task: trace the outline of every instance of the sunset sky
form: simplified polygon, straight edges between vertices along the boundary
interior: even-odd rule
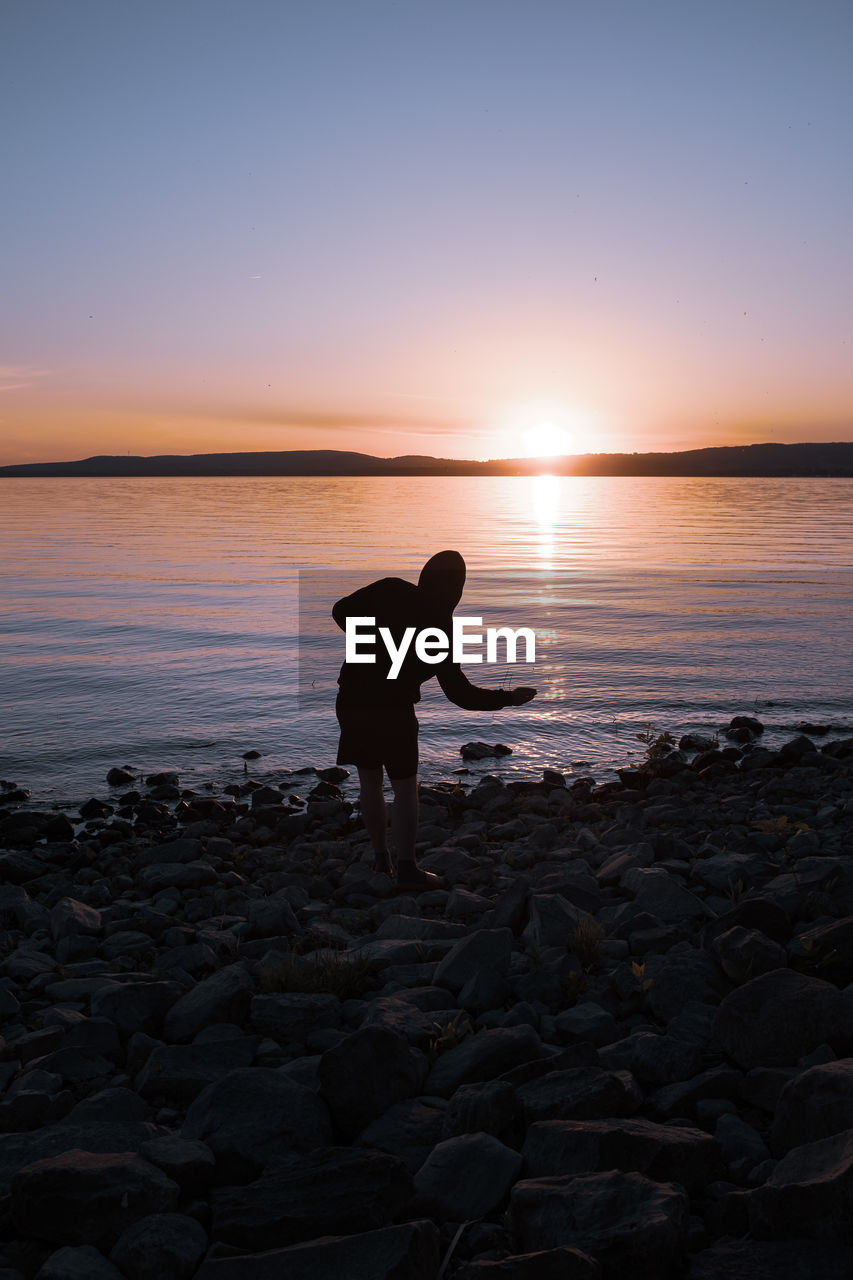
[[[672,449],[749,441],[853,440],[853,293],[851,279],[853,80],[853,4],[846,0],[6,0],[0,11],[0,107],[5,157],[0,222],[0,463],[78,458],[93,454],[323,448],[484,458],[529,453]]]

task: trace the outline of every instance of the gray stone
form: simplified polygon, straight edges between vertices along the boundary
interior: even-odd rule
[[[193,1275],[207,1248],[207,1235],[198,1221],[184,1214],[161,1213],[140,1220],[127,1227],[113,1247],[110,1256],[128,1280],[189,1280]]]
[[[289,1152],[304,1151],[331,1142],[331,1125],[327,1107],[314,1093],[274,1069],[255,1067],[234,1071],[202,1091],[189,1108],[180,1137],[204,1141],[213,1152],[223,1176],[239,1182],[256,1175],[268,1162]]]
[[[66,1121],[44,1127],[33,1133],[8,1133],[0,1143],[0,1185],[8,1183],[17,1172],[30,1163],[58,1155],[75,1148],[98,1153],[138,1151],[143,1143],[166,1132],[161,1126],[139,1121],[122,1121],[100,1122],[87,1120],[81,1123],[70,1123]]]
[[[441,1217],[456,1221],[481,1218],[495,1211],[506,1197],[521,1168],[522,1157],[489,1133],[463,1133],[447,1139],[436,1146],[415,1176],[414,1183],[415,1191],[421,1201],[432,1205]]]
[[[125,1280],[118,1268],[91,1244],[80,1246],[66,1246],[57,1250],[48,1257],[36,1275],[36,1280]]]
[[[813,1276],[825,1280],[849,1280],[851,1260],[849,1247],[813,1241],[793,1240],[781,1242],[760,1241],[749,1239],[722,1239],[692,1257],[687,1280],[812,1280]]]
[[[558,1043],[571,1044],[587,1042],[599,1047],[609,1044],[618,1039],[619,1035],[618,1025],[613,1015],[593,1002],[582,1002],[569,1009],[561,1011],[554,1019]]]
[[[771,1239],[802,1236],[825,1237],[831,1233],[848,1244],[853,1243],[853,1129],[794,1148],[776,1165],[766,1182],[751,1193],[749,1199],[749,1224],[754,1237]]]
[[[81,1125],[90,1123],[145,1120],[148,1115],[148,1108],[144,1100],[132,1090],[124,1087],[111,1087],[90,1095],[83,1099],[72,1108],[65,1119],[66,1124]]]
[[[460,1086],[451,1097],[445,1113],[445,1137],[468,1133],[483,1132],[503,1139],[511,1133],[515,1115],[514,1090],[509,1081],[494,1080]]]
[[[502,974],[507,971],[514,941],[511,930],[506,928],[491,930],[477,930],[458,941],[438,964],[433,979],[434,985],[443,986],[453,992],[458,992],[483,969],[493,973]]]
[[[151,1139],[140,1146],[140,1154],[151,1163],[155,1165],[180,1186],[182,1194],[194,1194],[207,1187],[213,1179],[215,1171],[215,1159],[209,1147],[201,1141],[181,1138],[169,1135]]]
[[[823,1043],[833,1044],[849,1036],[850,1017],[842,993],[830,983],[785,969],[778,969],[747,982],[724,999],[719,1008],[714,1029],[715,1040],[727,1055],[744,1068],[793,1064]]]
[[[327,1103],[337,1129],[347,1140],[351,1140],[395,1103],[419,1094],[426,1072],[426,1060],[421,1054],[411,1048],[405,1038],[384,1027],[366,1026],[346,1037],[323,1054],[318,1068],[322,1095]]]
[[[140,1096],[147,1099],[162,1098],[172,1104],[188,1104],[206,1087],[237,1069],[249,1067],[254,1058],[258,1041],[258,1037],[239,1037],[206,1044],[159,1045],[152,1050],[135,1081],[135,1086]]]
[[[491,1079],[521,1064],[546,1057],[548,1053],[533,1028],[527,1025],[481,1031],[465,1039],[458,1045],[442,1054],[434,1064],[427,1079],[426,1087],[427,1093],[448,1097],[462,1084]]]
[[[422,1099],[416,1098],[396,1103],[364,1129],[356,1140],[354,1145],[374,1148],[395,1156],[401,1160],[411,1174],[416,1173],[435,1145],[445,1137],[445,1113]]]
[[[600,1280],[601,1272],[598,1262],[579,1250],[564,1246],[555,1249],[539,1250],[533,1253],[510,1255],[500,1260],[478,1259],[462,1267],[455,1274],[455,1280]]]
[[[388,1225],[412,1198],[412,1179],[401,1161],[380,1151],[352,1148],[328,1147],[275,1170],[268,1171],[262,1179],[244,1187],[226,1187],[215,1190],[212,1196],[212,1235],[235,1246],[263,1250],[329,1235],[340,1235]]]
[[[526,950],[540,950],[554,946],[568,948],[574,931],[586,917],[585,913],[576,907],[560,894],[532,893],[528,900],[528,922],[521,934]]]
[[[430,1221],[419,1220],[348,1236],[316,1240],[307,1243],[244,1256],[208,1257],[196,1274],[195,1280],[285,1280],[359,1280],[436,1280],[439,1266],[439,1236],[437,1228]]]
[[[629,1070],[641,1083],[654,1085],[669,1084],[692,1078],[700,1071],[702,1063],[702,1053],[698,1048],[674,1036],[639,1030],[628,1037],[602,1048],[599,1055],[602,1065],[614,1070]]]
[[[246,971],[240,964],[232,964],[221,969],[199,983],[182,997],[169,1009],[164,1022],[164,1037],[170,1041],[187,1041],[209,1024],[223,1022],[240,1024],[248,1012],[252,996],[252,984]]]
[[[641,1280],[656,1280],[674,1273],[686,1251],[690,1204],[684,1191],[672,1183],[655,1183],[638,1174],[613,1171],[585,1176],[543,1178],[518,1182],[512,1191],[511,1208],[521,1247],[530,1250],[569,1245],[594,1255],[600,1263],[604,1280],[615,1280],[627,1276]]]
[[[53,907],[50,913],[51,934],[54,940],[73,934],[98,934],[102,928],[101,914],[98,910],[70,897],[66,897],[59,900]]]
[[[311,1032],[323,1028],[338,1028],[341,1024],[341,1003],[337,996],[331,994],[294,992],[265,994],[254,996],[251,1002],[251,1023],[257,1030],[284,1045],[305,1041]]]
[[[55,1156],[33,1162],[16,1173],[11,1183],[11,1212],[20,1230],[34,1239],[73,1244],[112,1245],[125,1228],[147,1214],[169,1212],[177,1203],[179,1188],[163,1172],[131,1152],[100,1154],[73,1148]]]
[[[616,1168],[624,1172],[638,1172],[657,1182],[677,1182],[694,1195],[722,1174],[719,1149],[713,1137],[697,1129],[659,1124],[640,1118],[581,1121],[551,1121],[535,1123],[527,1130],[523,1150],[525,1176],[533,1178],[603,1172]]]
[[[847,1129],[853,1129],[853,1057],[811,1067],[794,1077],[782,1089],[775,1112],[770,1142],[774,1155],[782,1155],[791,1148],[837,1134]]]
[[[525,1124],[546,1120],[583,1120],[634,1115],[642,1101],[642,1095],[630,1072],[612,1072],[593,1066],[580,1067],[554,1071],[519,1086],[516,1090],[516,1102]]]
[[[116,983],[103,987],[91,996],[91,1011],[93,1016],[106,1018],[113,1022],[121,1035],[127,1037],[136,1032],[142,1032],[151,1036],[159,1034],[166,1012],[181,995],[182,989],[178,983],[163,981],[132,981],[125,983]]]
[[[782,945],[766,937],[758,931],[736,926],[715,938],[712,948],[717,956],[726,975],[735,982],[742,983],[761,975],[787,966],[787,953]]]

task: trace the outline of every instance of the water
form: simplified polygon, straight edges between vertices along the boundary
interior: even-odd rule
[[[649,721],[662,730],[719,729],[737,712],[759,713],[773,742],[807,718],[853,732],[853,662],[851,658],[853,481],[841,479],[538,478],[42,479],[0,481],[0,556],[3,584],[0,773],[49,803],[70,803],[100,789],[109,766],[127,763],[145,771],[176,767],[189,786],[242,778],[244,750],[261,750],[251,774],[266,779],[286,768],[333,763],[337,737],[332,698],[343,642],[327,613],[337,595],[386,573],[414,578],[426,557],[445,546],[460,549],[470,568],[462,612],[537,630],[536,668],[466,669],[476,684],[535,684],[540,694],[525,708],[485,714],[459,711],[429,684],[420,707],[422,776],[447,777],[460,766],[459,745],[471,739],[506,742],[514,749],[499,771],[532,777],[545,765],[606,778],[610,769],[642,754],[636,735]]]

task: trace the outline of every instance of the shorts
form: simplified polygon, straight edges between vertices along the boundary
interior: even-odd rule
[[[345,702],[339,693],[336,703],[336,713],[341,729],[337,758],[337,765],[352,764],[366,768],[385,768],[390,779],[402,779],[416,775],[418,766],[418,724],[413,705],[385,707],[372,707]]]

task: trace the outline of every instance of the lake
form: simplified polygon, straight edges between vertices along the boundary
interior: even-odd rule
[[[465,667],[475,684],[535,684],[539,696],[525,708],[477,714],[453,708],[431,681],[420,704],[422,777],[450,777],[461,765],[459,746],[470,739],[507,743],[513,755],[473,769],[534,778],[545,765],[606,780],[614,766],[641,758],[644,725],[672,731],[720,730],[735,713],[758,714],[774,742],[808,719],[853,732],[853,662],[851,658],[853,481],[845,479],[711,479],[542,476],[530,478],[9,479],[0,481],[0,550],[3,581],[0,776],[33,789],[34,799],[64,805],[101,790],[108,767],[124,763],[146,771],[175,767],[189,786],[243,778],[243,751],[260,750],[251,776],[274,779],[284,769],[333,763],[338,735],[332,702],[344,644],[328,613],[337,597],[381,575],[413,578],[429,555],[448,546],[463,552],[470,576],[459,611],[495,625],[530,626],[537,634],[537,662],[531,667]]]

